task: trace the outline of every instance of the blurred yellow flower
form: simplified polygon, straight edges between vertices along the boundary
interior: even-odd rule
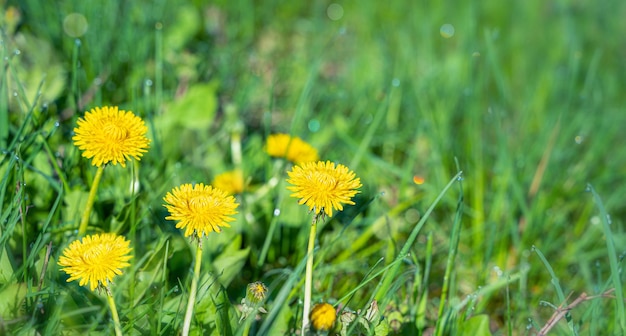
[[[176,228],[185,229],[184,233],[185,237],[195,234],[199,239],[211,232],[221,232],[221,227],[230,227],[229,222],[234,220],[230,215],[236,214],[237,204],[234,197],[219,189],[201,183],[194,186],[190,184],[184,184],[179,187],[175,187],[172,191],[167,193],[163,199],[167,204],[164,205],[171,214],[165,219],[178,221]]]
[[[100,167],[110,162],[115,165],[119,163],[123,168],[130,157],[139,160],[149,146],[149,139],[146,138],[147,128],[143,120],[129,111],[120,110],[116,107],[97,107],[85,113],[84,118],[78,118],[77,125],[74,129],[75,135],[73,139],[75,145],[83,152],[82,156],[89,159],[93,158],[92,165]]]
[[[329,331],[333,326],[335,322],[336,318],[336,312],[333,306],[327,303],[321,303],[315,305],[312,309],[310,313],[310,321],[312,329],[316,331]]]
[[[287,134],[278,134],[273,134],[268,137],[266,145],[266,151],[270,156],[275,157],[285,158],[290,161],[298,164],[320,160],[319,158],[317,150],[307,143],[298,137],[292,137]]]
[[[215,177],[212,184],[215,188],[220,189],[230,194],[238,194],[243,192],[244,186],[244,182],[243,173],[239,170],[232,170],[220,174]]]
[[[89,287],[91,291],[95,290],[98,286],[105,287],[112,281],[114,276],[122,274],[121,269],[130,265],[127,261],[132,257],[129,254],[131,250],[129,243],[124,237],[111,233],[86,236],[81,240],[77,240],[73,242],[63,251],[63,255],[59,259],[58,265],[65,267],[62,270],[69,275],[68,282],[79,279],[79,285],[83,286],[89,283]]]
[[[360,192],[356,189],[361,187],[360,179],[355,177],[355,173],[349,170],[346,166],[339,164],[335,167],[335,163],[328,161],[320,161],[316,162],[309,162],[298,166],[294,166],[288,173],[289,178],[287,182],[293,185],[286,188],[294,192],[291,197],[300,198],[299,204],[305,204],[316,214],[322,213],[331,217],[334,209],[339,211],[343,210],[343,203],[348,204],[354,204],[351,198]]]

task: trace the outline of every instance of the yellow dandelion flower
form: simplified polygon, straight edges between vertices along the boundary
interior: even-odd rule
[[[312,309],[310,313],[310,321],[312,329],[316,331],[329,331],[333,326],[335,322],[336,318],[336,312],[333,306],[327,303],[321,303],[315,305]]]
[[[220,174],[216,176],[212,183],[215,188],[222,190],[230,194],[238,194],[243,192],[244,186],[244,182],[243,173],[239,170],[232,170]]]
[[[131,156],[138,160],[149,147],[149,139],[146,138],[147,128],[143,120],[129,111],[120,110],[116,107],[97,107],[85,113],[84,118],[79,118],[73,139],[76,146],[83,151],[82,156],[89,159],[93,158],[92,162],[94,166],[100,167],[110,162],[115,165],[119,163],[124,168],[127,161]]]
[[[273,134],[268,137],[266,145],[266,152],[273,157],[283,157],[292,162],[299,164],[307,162],[311,162],[319,160],[319,158],[317,150],[307,143],[298,137],[292,137],[287,134]]]
[[[199,239],[213,231],[218,233],[222,231],[220,227],[230,227],[229,222],[234,220],[230,215],[236,214],[237,204],[234,197],[219,189],[201,183],[194,186],[190,184],[184,184],[179,187],[175,187],[172,191],[167,193],[163,199],[167,204],[163,205],[168,209],[170,215],[165,219],[178,221],[176,228],[186,229],[184,233],[185,237],[195,234]]]
[[[95,290],[98,286],[108,287],[108,283],[112,282],[114,276],[122,274],[121,269],[130,265],[127,261],[131,258],[130,253],[129,241],[124,238],[113,233],[106,233],[86,236],[81,240],[77,240],[73,242],[63,251],[63,255],[59,259],[58,265],[65,267],[62,270],[69,275],[68,282],[79,279],[79,285],[83,286],[89,283],[89,287],[91,291]]]
[[[309,208],[317,214],[322,212],[332,218],[333,209],[340,211],[344,209],[342,204],[354,204],[351,198],[360,192],[356,189],[361,187],[360,179],[355,177],[355,173],[349,170],[346,166],[339,164],[335,167],[335,163],[329,161],[308,162],[298,166],[294,166],[288,173],[289,178],[287,182],[293,185],[286,188],[293,191],[292,197],[300,198],[299,204],[306,204]]]

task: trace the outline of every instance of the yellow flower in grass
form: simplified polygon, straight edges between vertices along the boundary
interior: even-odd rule
[[[243,173],[239,170],[232,170],[220,174],[216,176],[212,183],[215,188],[220,189],[230,194],[238,194],[243,192],[244,186],[244,182]]]
[[[316,331],[329,331],[333,326],[335,322],[336,318],[336,312],[333,306],[327,303],[321,303],[315,305],[312,309],[310,313],[310,321],[312,329]]]
[[[292,162],[299,164],[306,162],[310,162],[319,160],[318,153],[316,149],[298,137],[292,137],[287,134],[273,134],[268,137],[266,145],[266,152],[273,157],[283,157]]]
[[[127,161],[131,156],[138,160],[149,147],[149,139],[146,138],[147,128],[143,120],[129,111],[120,110],[116,107],[97,107],[86,113],[84,118],[79,118],[73,139],[76,146],[83,151],[82,156],[89,159],[93,157],[92,164],[99,167],[110,162],[115,165],[119,163],[124,168]]]
[[[187,237],[193,234],[200,238],[214,231],[218,233],[222,231],[221,227],[230,227],[229,222],[234,220],[230,215],[236,214],[237,204],[234,197],[219,189],[201,183],[194,186],[190,184],[184,184],[179,187],[175,187],[172,191],[167,193],[163,199],[167,204],[163,205],[168,209],[170,215],[165,219],[177,221],[176,227],[185,230],[184,235]]]
[[[305,204],[316,214],[322,213],[332,218],[333,210],[343,211],[343,204],[354,204],[351,198],[359,192],[357,189],[361,187],[360,179],[355,177],[355,173],[348,169],[346,166],[328,161],[320,161],[316,162],[309,162],[298,166],[294,166],[288,173],[289,178],[287,182],[293,185],[286,188],[293,191],[292,197],[300,198],[299,204]]]
[[[67,281],[80,280],[79,285],[83,286],[88,284],[91,291],[95,290],[99,286],[108,287],[108,284],[113,281],[114,276],[122,274],[121,269],[130,265],[128,261],[131,257],[129,254],[131,250],[129,243],[124,237],[111,233],[86,236],[81,240],[77,240],[71,243],[63,252],[58,263],[70,277]]]

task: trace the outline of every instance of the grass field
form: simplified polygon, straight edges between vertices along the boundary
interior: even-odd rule
[[[267,155],[265,142],[272,133],[287,133],[302,139],[319,151],[319,158],[347,166],[363,184],[349,206],[318,222],[312,277],[312,303],[331,303],[339,315],[329,334],[354,335],[572,335],[624,335],[626,331],[624,288],[626,165],[626,67],[625,63],[626,3],[622,1],[380,1],[185,1],[71,1],[2,0],[0,51],[0,253],[0,335],[110,335],[117,331],[106,294],[71,281],[58,262],[65,248],[82,236],[79,227],[97,170],[72,141],[79,118],[96,106],[118,106],[144,119],[151,144],[140,160],[131,159],[124,167],[106,164],[88,220],[87,234],[114,233],[130,241],[132,259],[110,285],[123,335],[180,335],[190,300],[192,304],[191,335],[280,335],[301,333],[307,254],[312,215],[287,188],[292,162]],[[183,183],[211,184],[220,173],[243,171],[244,188],[234,193],[239,206],[230,227],[205,237],[199,260],[195,242],[184,236],[163,205],[165,194]],[[269,289],[263,300],[245,315],[247,285],[260,280]],[[195,300],[190,288],[195,276],[198,286]]]

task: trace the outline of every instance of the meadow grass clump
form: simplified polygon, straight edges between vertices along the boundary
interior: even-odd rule
[[[47,2],[28,0],[3,2],[0,14],[0,243],[0,334],[189,335],[623,335],[626,331],[624,291],[624,200],[626,156],[618,148],[626,139],[621,127],[626,121],[620,38],[626,3],[597,4],[531,1],[508,3],[491,0],[451,4],[433,1],[411,4],[400,2],[198,2],[141,1],[96,3],[87,1]]]

